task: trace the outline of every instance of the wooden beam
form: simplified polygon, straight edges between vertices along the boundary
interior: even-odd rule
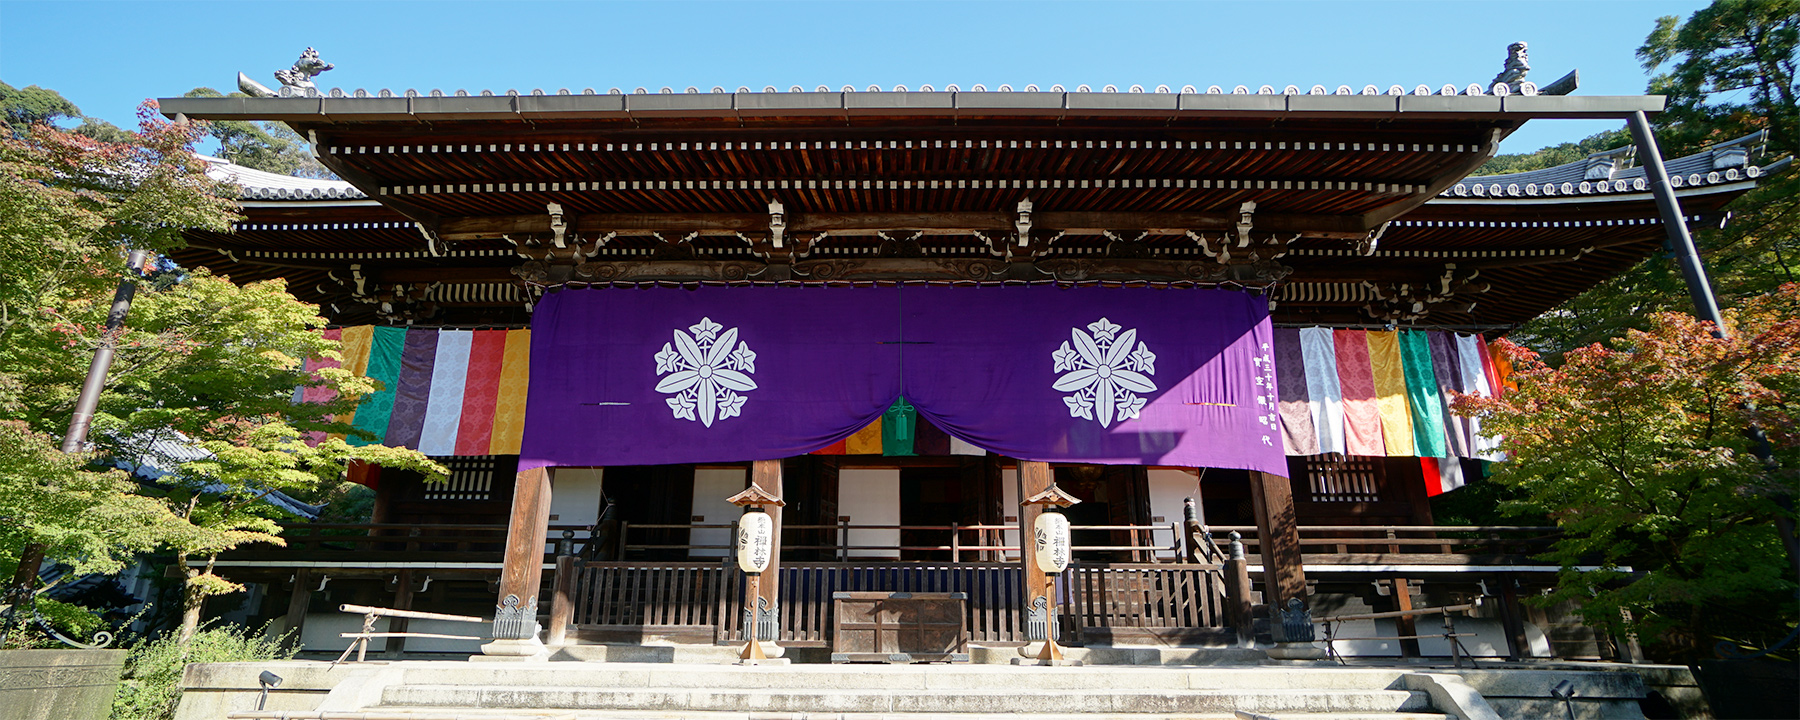
[[[1401,201],[1382,206],[1365,214],[1362,219],[1364,229],[1371,231],[1424,205],[1446,189],[1468,176],[1492,157],[1497,150],[1500,142],[1518,123],[1510,123],[1506,126],[1489,128],[1479,146],[1479,151],[1471,154],[1450,166],[1426,186],[1426,191]]]
[[[291,637],[295,647],[303,649],[303,633],[306,616],[309,610],[311,595],[311,571],[307,568],[297,568],[293,575],[293,589],[287,611],[288,621],[286,631]]]
[[[1277,609],[1285,606],[1289,599],[1297,598],[1307,604],[1307,592],[1297,528],[1297,522],[1289,479],[1276,474],[1252,471],[1249,475],[1259,547],[1264,576],[1264,604],[1270,608],[1271,627],[1279,627],[1281,623]]]
[[[413,570],[400,570],[397,576],[397,586],[392,610],[411,610],[413,599]],[[399,659],[405,651],[406,638],[403,634],[386,638],[383,657],[393,659]],[[392,633],[407,633],[410,620],[404,616],[393,616],[388,618],[388,631]]]
[[[517,473],[499,586],[499,598],[492,636],[496,641],[513,640],[535,640],[538,594],[542,579],[542,567],[551,496],[551,489],[548,469],[539,467]]]
[[[1003,212],[846,213],[789,213],[787,229],[788,233],[904,231],[974,232],[1011,233],[1016,214]],[[1057,231],[1096,234],[1104,230],[1147,229],[1154,234],[1180,234],[1190,230],[1216,231],[1236,227],[1237,213],[1167,212],[1069,212],[1047,211],[1034,214],[1033,225],[1045,232]],[[704,234],[768,233],[769,215],[755,213],[628,213],[620,214],[585,214],[577,217],[575,230],[585,233],[700,232]],[[438,225],[439,236],[446,241],[496,239],[506,235],[546,234],[550,232],[547,214],[446,217]],[[1255,227],[1258,232],[1300,233],[1315,237],[1359,238],[1367,234],[1358,216],[1257,214]]]

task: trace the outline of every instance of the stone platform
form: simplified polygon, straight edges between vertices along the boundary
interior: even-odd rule
[[[1092,664],[1082,667],[1018,667],[996,664],[886,666],[809,664],[749,667],[726,664],[730,648],[683,646],[558,653],[557,658],[601,651],[611,662],[497,662],[413,661],[338,665],[300,661],[189,666],[178,720],[434,720],[502,718],[760,720],[877,720],[1037,718],[1041,720],[1143,720],[1204,719],[1487,720],[1564,717],[1567,709],[1548,692],[1561,679],[1576,683],[1575,718],[1644,718],[1637,701],[1649,692],[1644,676],[1673,670],[1644,666],[1562,664],[1557,666],[1452,668],[1417,666],[1347,667],[1258,666],[1252,663],[1173,664],[1199,649],[1161,648],[1089,648],[1089,659],[1128,660],[1129,665]],[[285,678],[264,712],[255,712],[256,675],[267,669]]]

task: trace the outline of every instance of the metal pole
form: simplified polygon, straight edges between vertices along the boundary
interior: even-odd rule
[[[1698,316],[1703,320],[1713,323],[1713,336],[1722,339],[1729,337],[1704,267],[1688,230],[1653,134],[1643,111],[1634,111],[1626,120],[1645,164],[1645,171],[1669,239],[1669,244],[1682,271]],[[1793,520],[1782,517],[1776,520],[1777,530],[1789,557],[1790,568],[1800,578],[1800,543]],[[1772,448],[1765,432],[1754,424],[1747,429],[1753,454],[1767,466],[1773,468]],[[1774,498],[1782,508],[1792,510],[1794,499],[1784,492]]]
[[[1714,324],[1714,336],[1721,338],[1727,337],[1717,302],[1713,294],[1706,272],[1687,227],[1686,220],[1668,180],[1668,175],[1653,134],[1643,111],[1634,111],[1628,118],[1628,125],[1638,148],[1638,154],[1644,161],[1646,178],[1655,200],[1668,237],[1669,245],[1682,272],[1698,316]]]
[[[107,318],[105,329],[95,353],[61,446],[62,452],[71,453],[79,451],[86,440],[98,400],[114,357],[116,341],[136,292],[138,278],[148,257],[147,250],[133,249],[128,256],[128,273],[120,282]]]

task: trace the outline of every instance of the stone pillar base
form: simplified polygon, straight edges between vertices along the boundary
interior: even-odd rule
[[[1266,650],[1267,656],[1272,660],[1305,661],[1323,660],[1327,658],[1327,653],[1324,649],[1317,647],[1310,643],[1288,642],[1281,642]]]
[[[522,639],[498,639],[481,646],[482,655],[470,656],[473,661],[543,661],[549,658],[548,648],[536,637]]]

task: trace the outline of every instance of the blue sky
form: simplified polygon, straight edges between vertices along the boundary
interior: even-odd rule
[[[92,115],[129,127],[137,102],[205,85],[229,91],[240,69],[267,85],[310,44],[338,68],[319,77],[321,87],[479,91],[634,88],[842,86],[999,85],[1183,85],[1364,86],[1487,83],[1501,67],[1508,42],[1529,42],[1534,81],[1546,84],[1574,68],[1582,70],[1581,95],[1643,93],[1647,77],[1632,54],[1660,15],[1688,16],[1705,2],[1622,1],[1256,2],[399,2],[0,2],[0,81],[57,89]],[[1612,121],[1536,121],[1509,138],[1502,151],[1520,153],[1618,126]]]

